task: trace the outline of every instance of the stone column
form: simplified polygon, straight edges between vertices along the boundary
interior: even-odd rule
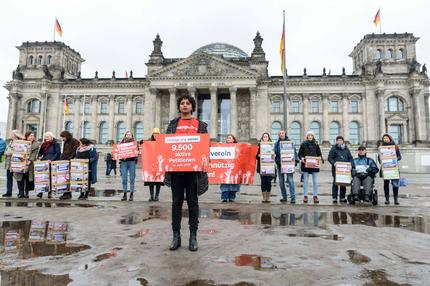
[[[254,86],[253,88],[249,88],[250,98],[250,139],[257,139],[256,132],[256,104],[257,90]]]
[[[414,116],[415,134],[414,142],[412,143],[420,143],[423,141],[421,137],[422,131],[421,133],[422,123],[421,108],[419,101],[419,97],[421,90],[417,88],[414,88],[410,90],[411,97],[413,101],[413,112]]]
[[[310,130],[309,127],[308,121],[309,107],[309,94],[305,93],[303,95],[303,131],[302,138],[305,138],[305,134]]]
[[[79,121],[81,109],[80,97],[78,96],[77,96],[73,98],[73,109],[74,107],[73,114],[73,136],[76,138],[80,138],[79,127]]]
[[[127,113],[126,117],[127,131],[131,131],[133,132],[132,120],[133,108],[133,97],[130,95],[128,95],[126,101],[127,99]]]
[[[361,142],[359,143],[364,142],[368,142],[368,135],[367,128],[368,124],[367,105],[367,100],[366,93],[363,93],[361,97],[361,105],[359,105],[359,108],[361,107],[361,110],[359,109],[359,112],[361,112],[361,117],[362,119],[360,127],[360,131],[362,131],[362,135],[360,132]]]
[[[323,99],[323,122],[322,127],[323,131],[322,142],[323,146],[325,146],[330,147],[329,138],[329,94],[324,94],[322,95]]]
[[[210,138],[214,140],[217,139],[218,131],[218,104],[217,93],[217,89],[216,87],[212,87],[208,90],[210,90],[211,106],[211,115],[210,134]]]
[[[348,98],[347,94],[343,94],[342,97],[342,126],[343,124],[342,131],[344,139],[345,142],[349,143],[349,125],[348,106]]]
[[[430,142],[430,120],[429,99],[430,95],[429,93],[425,93],[424,100],[425,114],[426,126],[425,132],[426,132],[425,136],[422,137],[428,142]]]
[[[386,133],[385,118],[384,100],[385,94],[385,90],[379,89],[376,92],[378,100],[379,126],[379,137],[383,136],[381,135],[385,133]]]
[[[230,105],[231,103],[230,110],[230,133],[237,137],[238,137],[237,130],[238,123],[237,110],[237,89],[236,87],[232,87],[229,89],[230,93]]]
[[[195,111],[193,113],[194,117],[198,118],[198,99],[196,95],[196,88],[192,87],[190,87],[189,89],[188,87],[188,92],[190,96],[194,98],[196,103]]]
[[[169,121],[177,117],[178,111],[177,113],[176,98],[176,89],[174,88],[170,88],[169,91],[170,96],[169,99]]]
[[[41,93],[40,115],[39,122],[40,131],[39,131],[42,137],[42,140],[45,132],[49,131],[50,130],[46,130],[46,97],[47,95],[43,93]]]
[[[162,128],[160,125],[161,125],[161,97],[157,89],[150,89],[152,94],[153,94],[155,102],[155,127]]]
[[[8,131],[10,135],[10,131],[16,129],[17,113],[17,104],[18,98],[17,100],[18,95],[16,94],[10,94],[9,98],[10,104],[9,108],[8,121],[8,126],[9,126],[7,131]]]
[[[115,116],[115,95],[110,95],[109,98],[109,113],[108,132],[108,140],[111,140],[109,141],[114,142],[115,140],[114,136],[115,124],[115,120],[114,122]]]
[[[92,96],[91,98],[92,102],[92,106],[91,123],[91,139],[96,141],[96,143],[98,139],[97,129],[98,124],[97,119],[98,111],[97,109],[98,101],[96,96]]]
[[[143,105],[144,111],[143,121],[144,125],[144,138],[149,138],[151,134],[154,127],[158,127],[160,126],[155,126],[155,114],[154,110],[155,104],[155,96],[150,90],[147,86],[144,90],[144,107]]]

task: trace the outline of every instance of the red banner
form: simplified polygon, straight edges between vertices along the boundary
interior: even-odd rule
[[[136,157],[138,157],[138,146],[137,141],[133,141],[133,142],[117,144],[113,144],[112,151],[113,160],[118,160]]]
[[[164,176],[165,172],[163,166],[163,157],[161,152],[161,148],[157,148],[157,141],[144,141],[141,146],[142,170],[143,182],[164,182]]]
[[[201,171],[207,169],[209,158],[209,134],[195,134],[191,135],[175,134],[161,134],[156,137],[157,146],[160,150],[162,156],[157,158],[158,162],[162,165],[163,170],[170,172],[178,172]]]
[[[210,185],[211,184],[253,184],[256,164],[256,157],[258,150],[258,146],[249,144],[236,144],[212,143],[210,147],[210,157],[208,175]]]

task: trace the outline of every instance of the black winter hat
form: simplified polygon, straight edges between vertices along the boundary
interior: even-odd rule
[[[338,139],[342,139],[344,142],[344,137],[339,135],[339,136],[336,137],[336,142]]]

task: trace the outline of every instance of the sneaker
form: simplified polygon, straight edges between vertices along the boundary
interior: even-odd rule
[[[296,202],[296,200],[295,199],[291,199],[290,203],[293,204],[297,203]]]
[[[283,203],[287,202],[287,199],[286,198],[282,198],[281,200],[280,198],[280,202],[284,202]]]
[[[12,197],[12,194],[3,194],[2,197]]]
[[[343,198],[341,200],[340,198],[340,203],[347,203],[347,199]]]
[[[333,204],[337,204],[338,202],[335,198],[332,202]]]
[[[303,203],[307,204],[308,202],[308,196],[304,196]]]
[[[313,196],[313,203],[315,204],[319,204],[319,200],[317,196]]]

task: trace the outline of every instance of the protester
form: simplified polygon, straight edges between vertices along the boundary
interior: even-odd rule
[[[261,142],[272,142],[269,133],[265,132],[262,135],[258,144],[257,161],[257,171],[260,175],[261,185],[262,196],[263,198],[262,202],[265,203],[270,203],[271,186],[271,182],[275,174],[265,175],[261,175],[261,171],[260,152],[260,148]]]
[[[77,139],[73,138],[72,134],[69,131],[65,130],[60,133],[60,136],[63,142],[63,149],[62,153],[60,157],[60,160],[70,160],[75,158],[77,149],[78,149],[80,143]],[[61,198],[60,199],[64,200],[73,198],[72,197],[72,195],[70,191],[63,193],[63,195],[59,197]]]
[[[19,140],[23,139],[18,130],[12,130],[10,134],[6,149],[5,150],[5,164],[7,183],[7,188],[6,193],[1,196],[4,197],[10,197],[12,196],[13,186],[13,174],[10,169],[11,165],[11,159],[13,152],[13,145],[12,145],[14,140]]]
[[[128,178],[129,176],[130,188],[130,192],[129,201],[133,201],[133,197],[135,189],[135,178],[136,174],[135,173],[136,169],[137,157],[130,157],[132,158],[120,159],[120,163],[122,182],[123,196],[121,200],[126,202],[127,198],[127,192]],[[128,143],[136,141],[132,132],[131,131],[127,131],[124,136],[120,143]]]
[[[208,184],[208,178],[206,172],[167,172],[165,178],[165,184],[172,187],[172,222],[173,238],[170,246],[170,250],[177,250],[181,245],[181,240],[180,233],[182,213],[182,207],[184,199],[184,192],[186,193],[186,197],[189,213],[189,226],[190,230],[189,251],[197,251],[198,248],[197,237],[199,210],[198,197],[198,193],[207,190]],[[180,117],[174,119],[169,123],[166,134],[190,134],[207,133],[207,124],[193,117],[192,114],[196,108],[196,103],[194,98],[188,95],[181,95],[177,101],[177,108],[180,113]]]
[[[277,172],[279,177],[279,183],[281,191],[282,197],[280,201],[283,202],[287,202],[287,193],[285,185],[285,178],[286,176],[289,185],[290,193],[291,204],[295,204],[296,200],[295,185],[293,175],[293,173],[283,174],[281,168],[281,142],[289,141],[288,137],[285,130],[280,130],[278,134],[278,139],[275,145],[275,160],[277,168]],[[298,156],[294,145],[294,154],[295,166],[298,162]]]
[[[222,184],[220,185],[221,195],[221,200],[223,203],[228,202],[234,202],[236,198],[236,193],[240,191],[240,184]],[[226,142],[228,144],[233,144],[237,143],[237,139],[236,138],[233,134],[229,134],[227,137]]]
[[[2,138],[0,138],[0,162],[2,162],[2,159],[7,146],[6,141]]]
[[[340,191],[339,198],[340,203],[347,203],[346,194],[346,186],[340,186],[336,185],[336,162],[346,162],[351,163],[352,169],[354,169],[354,163],[353,158],[349,149],[345,143],[343,136],[337,136],[336,140],[336,144],[332,146],[328,156],[328,160],[332,166],[332,174],[333,178],[332,187],[332,202],[337,205],[338,199],[338,191],[339,187],[340,187]]]
[[[308,131],[306,134],[306,140],[301,144],[298,155],[302,163],[301,165],[301,169],[303,173],[304,178],[303,189],[304,197],[303,201],[305,204],[308,203],[308,198],[307,194],[308,190],[308,179],[310,174],[312,176],[313,192],[313,203],[318,205],[319,201],[318,196],[317,173],[319,172],[319,168],[306,168],[306,157],[308,156],[317,157],[321,157],[321,162],[323,162],[321,151],[319,146],[315,139],[315,135],[314,135],[313,131]]]
[[[106,176],[110,176],[110,175],[112,168],[112,164],[113,158],[111,153],[107,153],[105,156],[106,168],[105,176],[106,174]]]
[[[372,189],[374,182],[374,178],[379,170],[374,160],[368,157],[367,156],[366,146],[360,146],[358,149],[358,157],[354,159],[355,168],[353,172],[353,177],[351,193],[352,193],[352,199],[351,203],[353,204],[356,202],[360,201],[359,194],[361,185],[363,186],[364,196],[364,202],[368,203],[370,201],[372,193]]]
[[[13,173],[14,178],[17,182],[19,193],[18,198],[29,198],[29,191],[33,188],[34,184],[34,161],[36,161],[40,145],[35,139],[34,133],[30,131],[25,134],[24,140],[31,142],[29,156],[27,160],[28,167],[27,168],[27,172],[23,173]]]
[[[88,200],[88,194],[91,188],[91,185],[97,183],[97,153],[95,148],[91,141],[85,138],[82,138],[79,140],[80,144],[76,152],[76,159],[89,159],[89,164],[88,168],[89,172],[88,177],[88,186],[87,191],[81,190],[80,195],[78,199],[81,200]]]
[[[150,194],[149,202],[150,201],[159,201],[159,195],[161,187],[162,186],[165,184],[162,182],[146,182],[145,181],[144,186],[149,186]],[[160,135],[160,129],[158,128],[154,128],[151,136],[150,141],[155,141],[159,133]],[[155,189],[155,194],[154,191],[154,187]],[[142,144],[143,142],[139,143]]]
[[[398,196],[399,188],[399,179],[395,179],[395,180],[384,180],[384,188],[385,200],[385,204],[390,204],[389,199],[389,189],[390,181],[391,181],[393,191],[394,203],[399,206]],[[381,145],[384,146],[395,146],[397,161],[400,161],[402,158],[399,148],[399,147],[394,141],[391,135],[387,134],[382,135],[382,140]],[[380,177],[383,177],[383,171],[381,167]],[[378,153],[378,160],[380,163],[380,157]]]
[[[61,154],[61,150],[60,146],[57,142],[53,133],[49,131],[45,133],[44,138],[45,141],[42,144],[39,150],[38,155],[39,160],[44,161],[56,161],[60,159]],[[52,198],[52,191],[51,188],[48,192],[48,198]],[[37,195],[40,198],[42,198],[43,194],[42,192]]]

